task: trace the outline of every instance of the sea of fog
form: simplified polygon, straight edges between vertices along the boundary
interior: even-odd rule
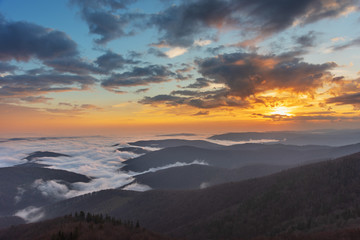
[[[141,140],[152,140],[159,139],[174,138],[170,136],[144,136],[140,138],[134,137],[113,137],[95,136],[91,137],[66,137],[7,139],[1,139],[0,144],[0,167],[9,167],[28,162],[25,158],[30,154],[37,151],[47,151],[65,154],[72,157],[45,157],[37,159],[37,163],[44,164],[48,168],[65,170],[85,175],[93,179],[88,183],[73,183],[70,188],[56,179],[48,181],[42,179],[38,179],[34,182],[33,186],[39,190],[45,195],[57,198],[68,198],[84,194],[95,191],[112,188],[119,188],[125,186],[123,190],[145,191],[150,189],[149,186],[137,184],[134,180],[134,176],[142,173],[130,172],[125,172],[120,170],[126,160],[140,155],[129,152],[120,152],[115,150],[120,147],[128,147],[130,142]],[[147,170],[153,172],[167,168],[189,165],[189,163],[178,162],[171,165],[154,168]],[[200,139],[204,140],[207,136],[184,136],[175,138],[187,139]],[[191,164],[207,164],[204,159],[195,159]],[[234,144],[234,142],[221,141],[220,143],[224,145]],[[145,148],[149,150],[159,150],[155,148]],[[117,146],[113,145],[120,144]]]

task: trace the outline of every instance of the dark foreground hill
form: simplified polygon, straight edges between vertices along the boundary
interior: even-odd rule
[[[74,216],[67,216],[42,222],[12,227],[4,230],[0,230],[0,239],[3,240],[70,240],[110,240],[114,239],[119,240],[163,240],[167,239],[170,240],[170,238],[149,231],[141,227],[138,222],[122,221],[106,216],[90,214],[85,214],[83,212]]]
[[[126,171],[143,172],[153,168],[161,167],[177,163],[177,162],[190,164],[197,160],[205,162],[211,166],[223,168],[237,168],[257,164],[277,165],[286,166],[294,166],[306,163],[312,161],[316,161],[332,159],[350,154],[355,153],[360,151],[360,144],[356,144],[339,147],[313,146],[291,146],[279,144],[272,145],[256,144],[243,145],[223,146],[219,149],[208,149],[191,146],[184,146],[170,147],[156,151],[150,152],[142,156],[125,161],[125,166],[121,169]]]
[[[25,208],[29,206],[42,206],[53,202],[57,200],[43,194],[33,183],[37,180],[45,183],[46,181],[55,180],[70,187],[70,183],[79,182],[88,182],[92,179],[86,176],[68,171],[51,169],[38,167],[27,167],[23,165],[19,166],[0,168],[0,216],[15,214],[14,211]]]
[[[127,219],[138,220],[147,228],[174,236],[184,237],[191,239],[251,239],[255,237],[267,237],[293,234],[330,231],[358,224],[360,219],[360,153],[342,158],[313,164],[284,171],[271,176],[234,183],[228,183],[200,190],[182,191],[150,191],[142,193],[128,193],[124,196],[124,191],[116,190],[98,192],[54,204],[44,209],[47,217],[52,217],[62,215],[67,212],[73,212],[82,210],[87,211],[94,209],[98,212],[106,213]],[[76,202],[76,206],[71,203]]]

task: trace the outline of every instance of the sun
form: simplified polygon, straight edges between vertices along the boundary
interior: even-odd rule
[[[290,116],[294,115],[290,113],[290,109],[284,106],[280,106],[278,107],[274,107],[272,112],[270,113],[273,115],[280,115]]]

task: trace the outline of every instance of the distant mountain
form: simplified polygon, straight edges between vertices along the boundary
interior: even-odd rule
[[[196,136],[196,134],[190,133],[175,133],[173,134],[165,134],[155,135],[158,137],[170,137],[185,136]]]
[[[0,239],[13,240],[35,240],[47,240],[51,239],[56,240],[87,240],[91,239],[104,240],[110,240],[114,239],[119,240],[170,240],[171,238],[163,236],[159,234],[151,232],[141,227],[138,222],[133,222],[113,219],[107,216],[81,213],[74,216],[66,216],[42,222],[17,226],[2,230],[0,230]]]
[[[79,182],[88,182],[91,180],[89,177],[79,174],[62,170],[49,169],[38,167],[26,167],[22,165],[13,167],[0,168],[0,215],[6,216],[14,214],[15,211],[31,206],[42,206],[45,204],[51,203],[57,200],[45,195],[34,184],[35,181],[39,179],[45,183],[46,181],[53,180],[59,181],[64,184],[69,186],[70,183]]]
[[[27,157],[23,158],[29,161],[33,161],[35,159],[46,157],[71,157],[68,155],[54,152],[44,151],[37,151],[30,154]]]
[[[336,158],[360,151],[360,144],[351,145],[340,147],[312,146],[291,146],[279,144],[272,145],[256,144],[244,144],[246,145],[225,146],[217,147],[214,149],[207,149],[190,146],[186,146],[170,147],[156,151],[150,152],[142,156],[125,161],[125,165],[121,170],[137,172],[143,172],[153,168],[158,168],[177,163],[177,162],[189,164],[195,161],[203,161],[211,166],[223,168],[237,168],[250,165],[261,164],[288,166],[293,166],[305,163],[311,161],[317,161]]]
[[[189,146],[202,148],[213,149],[220,148],[224,145],[217,144],[202,140],[194,140],[174,139],[164,139],[160,140],[146,140],[127,143],[134,146],[148,147],[161,148],[175,147],[182,146]]]
[[[189,165],[186,166],[170,168],[154,172],[150,172],[135,176],[136,182],[142,184],[148,185],[153,189],[183,189],[181,190],[190,189],[196,189],[205,188],[214,185],[229,182],[233,182],[269,175],[287,168],[283,166],[269,165],[257,165],[247,166],[236,169],[228,169],[220,168],[204,165]]]
[[[263,132],[248,132],[228,133],[210,136],[209,139],[214,140],[246,141],[255,140],[276,140],[282,143],[294,145],[320,145],[339,146],[352,144],[360,142],[360,130],[320,130],[316,131],[305,131],[301,132],[287,131]]]
[[[360,193],[359,189],[360,175],[360,152],[346,157],[299,167],[266,177],[233,183],[228,183],[200,190],[176,191],[162,191],[156,190],[139,193],[127,192],[119,190],[107,190],[56,203],[44,209],[47,217],[52,217],[69,212],[92,209],[101,212],[129,219],[139,220],[146,228],[172,235],[192,239],[250,239],[263,236],[268,237],[300,233],[304,234],[316,232],[333,231],[347,227],[360,221]]]

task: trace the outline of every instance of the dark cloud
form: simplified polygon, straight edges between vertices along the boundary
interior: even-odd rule
[[[205,32],[210,29],[216,29],[229,27],[241,30],[244,33],[249,33],[262,38],[283,30],[296,24],[308,24],[326,18],[331,18],[336,17],[346,12],[352,7],[358,7],[359,0],[330,1],[321,0],[286,1],[278,0],[256,0],[252,1],[242,0],[188,0],[179,5],[173,5],[162,12],[152,16],[150,24],[155,25],[163,35],[158,39],[162,42],[172,46],[180,46],[187,47],[192,45],[194,41],[200,34]]]
[[[9,64],[4,62],[0,62],[0,73],[10,72],[10,73],[15,71],[17,68],[16,66],[12,65]]]
[[[186,98],[169,95],[156,95],[158,96],[150,97],[144,97],[141,101],[140,99],[139,103],[144,104],[155,104],[164,103],[170,105],[180,105],[185,103]]]
[[[45,103],[49,101],[49,100],[53,100],[53,98],[49,98],[41,96],[33,97],[35,96],[27,96],[29,97],[20,98],[20,100],[31,103]]]
[[[94,62],[101,68],[107,71],[115,70],[116,69],[120,69],[124,67],[124,65],[129,64],[137,64],[140,62],[129,59],[124,59],[122,55],[115,53],[111,51],[107,51],[106,53],[97,58],[98,59]]]
[[[82,7],[83,8],[89,8],[93,9],[104,8],[109,8],[113,10],[122,9],[127,8],[128,5],[132,3],[134,3],[138,0],[70,0],[71,3],[76,4]]]
[[[106,89],[110,91],[118,91],[120,87],[142,86],[147,85],[151,83],[158,83],[170,81],[173,77],[177,76],[166,67],[158,65],[151,65],[146,67],[135,67],[130,71],[118,74],[112,74],[112,76],[107,79],[103,81],[101,85]]]
[[[350,116],[352,117],[346,116],[339,116],[328,114],[330,115],[325,114],[313,115],[301,115],[291,116],[275,114],[271,115],[257,114],[252,114],[253,117],[260,117],[266,119],[270,119],[274,121],[330,121],[355,120],[359,120],[360,118],[359,116]]]
[[[205,116],[209,115],[209,111],[200,111],[194,114],[191,115],[193,116]]]
[[[286,89],[295,92],[311,92],[322,85],[324,80],[331,77],[329,70],[337,66],[335,63],[313,64],[304,62],[298,57],[296,52],[292,52],[280,55],[262,55],[245,53],[241,53],[224,54],[217,57],[209,58],[196,61],[199,67],[199,71],[203,76],[213,80],[217,83],[224,83],[229,89],[229,95],[245,98],[252,95],[272,89]]]
[[[113,14],[112,12],[96,11],[90,11],[86,9],[83,12],[83,16],[85,20],[89,26],[89,33],[100,35],[101,37],[95,40],[96,43],[101,44],[105,44],[110,41],[122,37],[127,36],[131,36],[136,33],[132,30],[127,31],[126,29],[128,25],[143,15],[139,14],[130,14],[130,13],[119,15]]]
[[[141,58],[143,55],[144,54],[139,52],[133,51],[129,51],[127,55],[128,55],[128,58],[133,59]]]
[[[149,91],[149,88],[141,88],[143,89],[139,89],[135,91],[136,94],[143,93]]]
[[[184,88],[204,88],[209,86],[211,82],[211,81],[205,78],[197,78],[195,83],[190,84]]]
[[[79,107],[82,109],[91,110],[102,110],[103,108],[97,106],[92,104],[83,104]]]
[[[168,56],[163,52],[156,48],[149,48],[148,50],[148,54],[151,54],[157,57],[168,58]]]
[[[356,38],[347,43],[341,45],[337,45],[333,47],[332,46],[332,50],[336,51],[343,50],[350,47],[355,46],[360,46],[360,37]]]
[[[323,85],[324,81],[331,81],[333,78],[329,70],[337,66],[335,63],[313,64],[304,62],[298,56],[301,52],[296,51],[277,55],[261,55],[254,53],[239,53],[225,54],[210,58],[196,60],[198,67],[198,72],[207,78],[198,78],[196,82],[187,87],[200,89],[209,86],[210,83],[216,83],[221,84],[225,87],[217,90],[207,91],[177,90],[173,91],[168,95],[160,95],[152,97],[146,97],[139,103],[148,104],[165,103],[171,105],[177,105],[182,104],[204,109],[221,107],[226,106],[233,107],[246,108],[250,107],[250,102],[261,103],[266,104],[255,96],[269,90],[279,89],[286,90],[297,93],[315,93],[315,90]]]
[[[62,75],[56,74],[44,74],[42,75],[8,75],[0,78],[0,97],[17,97],[24,98],[29,96],[42,94],[52,92],[70,91],[79,90],[86,90],[97,81],[95,79],[89,76]]]
[[[120,37],[129,36],[133,35],[135,33],[133,29],[140,27],[136,23],[136,21],[144,18],[145,14],[134,13],[130,13],[124,12],[118,13],[118,10],[122,10],[127,8],[127,6],[137,1],[134,0],[102,0],[98,1],[94,0],[71,0],[72,3],[78,5],[80,9],[82,17],[87,23],[89,28],[89,32],[93,34],[100,35],[100,37],[94,41],[99,44],[105,44],[110,41]]]
[[[334,103],[340,105],[345,105],[347,104],[356,105],[360,104],[360,93],[356,93],[352,94],[346,94],[331,98],[327,99],[326,103]]]
[[[51,60],[44,61],[44,64],[50,67],[59,72],[65,72],[72,73],[80,75],[85,75],[93,73],[96,74],[105,74],[108,72],[104,70],[106,69],[102,69],[98,67],[91,63],[87,62],[82,59],[75,57],[71,57],[67,58],[59,58]]]
[[[10,22],[0,18],[0,60],[6,61],[14,59],[18,61],[28,61],[29,59],[34,57],[43,60],[47,60],[64,57],[74,56],[78,54],[77,48],[77,44],[72,40],[65,33],[47,28],[34,24],[26,22]]]
[[[311,47],[315,45],[315,42],[318,34],[317,33],[313,31],[310,31],[306,34],[301,36],[295,37],[294,38],[295,42],[301,46],[299,47]]]
[[[220,52],[226,48],[224,45],[221,45],[217,47],[208,47],[206,50],[207,52],[212,54],[213,55],[218,55]]]
[[[60,106],[66,106],[70,107],[73,105],[71,103],[61,102],[57,104]]]
[[[249,107],[249,102],[235,97],[231,97],[227,96],[227,89],[220,89],[220,90],[200,92],[201,91],[191,91],[187,90],[183,91],[174,91],[169,95],[159,95],[152,97],[146,97],[138,102],[144,104],[155,104],[155,105],[160,103],[174,106],[179,105],[187,105],[198,108],[207,109],[220,107],[225,106],[231,106],[245,108]],[[179,94],[181,96],[175,96]]]

